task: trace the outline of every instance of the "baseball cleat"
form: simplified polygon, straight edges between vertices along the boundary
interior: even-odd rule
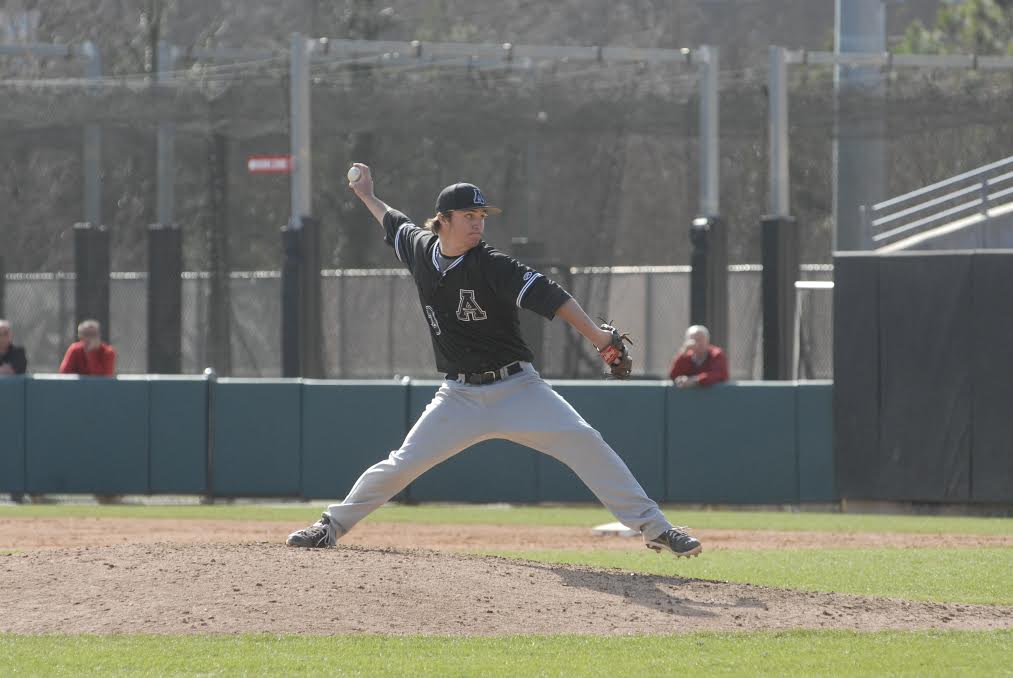
[[[288,536],[286,542],[287,546],[313,548],[324,548],[336,545],[335,527],[325,512],[318,521],[309,527],[294,532]]]
[[[701,542],[685,532],[685,528],[673,527],[654,539],[645,543],[647,547],[657,551],[668,550],[680,557],[698,556],[702,550]]]

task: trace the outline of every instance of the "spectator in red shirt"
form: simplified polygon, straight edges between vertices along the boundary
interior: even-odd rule
[[[726,353],[718,347],[711,344],[709,330],[703,325],[693,325],[687,329],[683,349],[674,357],[670,372],[670,378],[674,380],[676,387],[683,388],[705,386],[726,381],[729,377]]]
[[[116,352],[110,345],[101,341],[100,324],[94,320],[84,320],[78,327],[78,335],[80,340],[71,344],[66,353],[60,366],[60,373],[90,376],[113,376],[115,370]]]

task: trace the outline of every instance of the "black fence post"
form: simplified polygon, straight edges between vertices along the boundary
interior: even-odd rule
[[[182,332],[181,322],[182,296],[182,244],[181,229],[176,225],[151,224],[148,228],[148,287],[147,291],[148,323],[147,369],[149,373],[164,374],[177,374],[181,372],[182,358],[181,354]]]
[[[794,318],[796,310],[795,282],[799,273],[798,229],[794,217],[765,216],[761,220],[762,236],[761,257],[763,268],[762,279],[763,335],[763,380],[792,380],[793,374],[794,344]]]
[[[208,293],[207,330],[207,352],[206,363],[215,368],[217,374],[226,377],[232,374],[231,356],[232,351],[231,326],[233,310],[231,300],[231,265],[228,214],[228,140],[221,133],[214,133],[207,140],[208,186],[209,204],[206,234],[210,277]]]
[[[325,378],[323,352],[321,267],[320,244],[320,223],[316,218],[303,217],[303,268],[300,283],[302,294],[302,302],[300,309],[302,328],[302,377],[311,378]]]
[[[728,262],[727,229],[720,217],[699,217],[693,220],[690,230],[691,250],[690,309],[690,323],[708,327],[712,343],[728,348]]]
[[[283,261],[281,271],[281,328],[282,376],[286,378],[298,377],[301,364],[301,335],[299,323],[299,304],[300,300],[299,275],[302,264],[301,259],[301,230],[286,225],[282,230]]]
[[[283,261],[282,266],[282,324],[281,333],[282,355],[282,376],[288,378],[300,377],[319,378],[324,377],[322,345],[320,264],[319,243],[319,222],[314,218],[303,217],[282,228]]]
[[[102,336],[105,341],[112,343],[113,332],[109,322],[110,318],[110,245],[109,232],[104,226],[87,223],[75,223],[74,229],[75,271],[75,326],[87,319],[94,319],[100,323]]]

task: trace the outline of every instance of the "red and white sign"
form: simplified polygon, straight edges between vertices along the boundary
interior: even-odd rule
[[[291,173],[293,166],[292,156],[288,155],[258,155],[249,157],[247,163],[248,173]]]

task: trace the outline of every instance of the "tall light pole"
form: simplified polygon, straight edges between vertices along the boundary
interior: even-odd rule
[[[885,195],[885,126],[881,115],[864,114],[858,118],[848,115],[849,97],[875,97],[883,94],[881,69],[874,66],[853,66],[838,64],[835,68],[834,192],[833,203],[835,221],[833,250],[863,250],[872,248],[871,234],[864,232],[859,205],[877,203]],[[886,49],[885,26],[885,9],[883,0],[835,0],[835,53],[842,54],[851,52],[882,53]]]

